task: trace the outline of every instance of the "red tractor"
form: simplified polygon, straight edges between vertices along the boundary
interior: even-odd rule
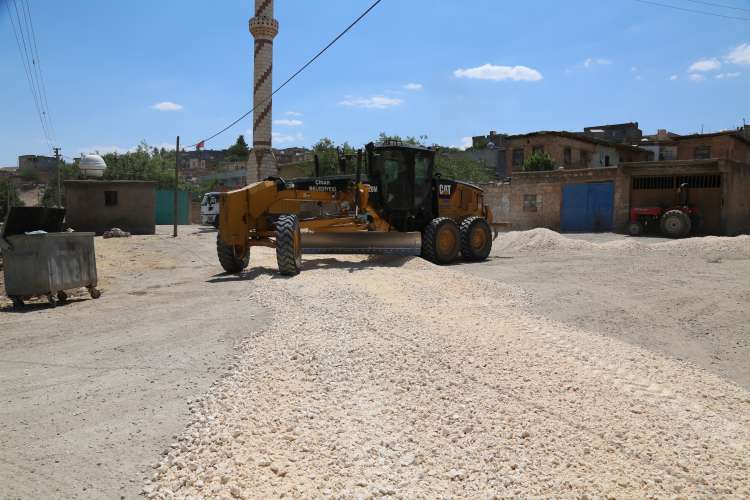
[[[700,216],[698,209],[694,206],[690,206],[688,202],[689,189],[687,183],[682,183],[678,191],[679,201],[677,205],[669,207],[638,207],[630,209],[630,222],[628,231],[631,236],[639,236],[650,229],[658,226],[662,235],[672,238],[681,238],[687,236],[699,226]]]

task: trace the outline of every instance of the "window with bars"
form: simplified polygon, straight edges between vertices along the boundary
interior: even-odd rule
[[[632,180],[632,190],[660,189],[663,190],[670,189],[675,189],[683,184],[687,184],[689,188],[721,188],[721,174],[705,174],[701,175],[671,176],[634,177]]]

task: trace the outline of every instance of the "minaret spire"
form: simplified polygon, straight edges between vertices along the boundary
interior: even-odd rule
[[[279,175],[272,149],[272,104],[273,40],[278,33],[278,23],[274,16],[274,0],[255,0],[255,9],[254,16],[249,23],[250,31],[254,38],[254,70],[253,105],[255,109],[253,115],[253,151],[249,160],[247,178],[248,183]]]

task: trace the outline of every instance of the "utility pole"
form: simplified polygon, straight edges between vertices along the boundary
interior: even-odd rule
[[[173,236],[175,239],[178,235],[178,194],[179,172],[180,141],[180,137],[177,135],[176,144],[175,167],[174,189],[173,196]]]
[[[62,207],[61,198],[61,168],[60,161],[61,163],[60,152],[60,148],[56,146],[53,150],[55,155],[57,168],[57,207],[60,208]]]

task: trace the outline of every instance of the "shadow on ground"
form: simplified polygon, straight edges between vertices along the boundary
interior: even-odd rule
[[[305,258],[302,263],[301,272],[316,270],[339,269],[346,270],[351,273],[368,269],[387,267],[401,267],[413,257],[372,255],[361,261],[353,262],[330,257],[324,258]],[[288,279],[294,277],[280,275],[276,267],[259,266],[251,268],[238,274],[222,273],[213,276],[206,281],[209,283],[220,283],[238,281],[252,280],[263,275],[269,275],[273,279]]]

